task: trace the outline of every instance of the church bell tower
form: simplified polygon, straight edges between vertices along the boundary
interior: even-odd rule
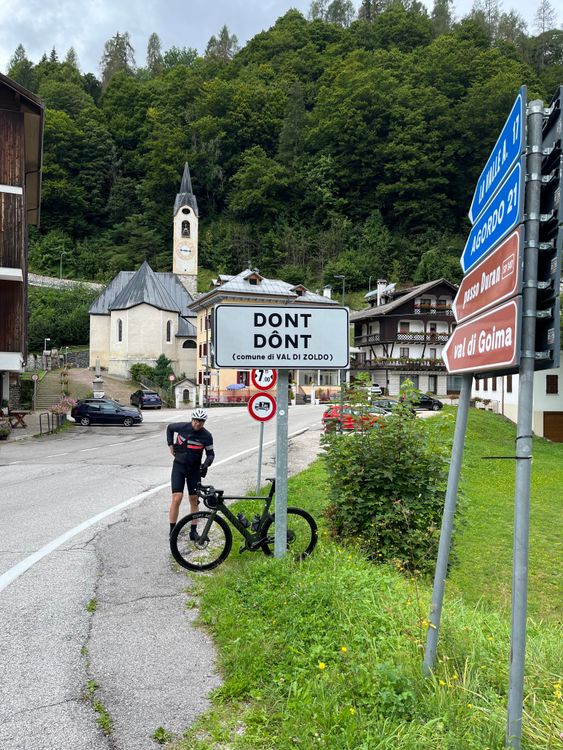
[[[192,189],[191,178],[188,163],[186,162],[179,192],[176,196],[173,220],[173,271],[179,278],[186,290],[194,297],[197,292],[198,252],[198,211],[197,202]]]

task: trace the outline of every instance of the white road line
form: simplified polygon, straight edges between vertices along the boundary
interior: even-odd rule
[[[70,453],[68,452],[63,452],[65,453],[53,454],[52,454],[45,457],[47,458],[57,457],[67,455]]]
[[[92,448],[84,449],[80,449],[79,453],[80,452],[86,452],[96,450],[100,450],[100,447],[94,447]]]
[[[149,497],[169,487],[169,481],[152,489],[128,499],[94,516],[56,538],[8,570],[0,576],[0,592],[39,561],[75,536],[107,517]],[[228,457],[212,465],[218,466],[258,450],[257,446]],[[305,432],[309,428],[304,428],[288,435],[289,439]],[[264,443],[264,447],[274,444],[275,440]]]

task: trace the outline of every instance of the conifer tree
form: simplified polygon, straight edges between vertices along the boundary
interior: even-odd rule
[[[161,50],[161,42],[158,34],[152,33],[149,38],[147,46],[146,66],[152,76],[156,76],[161,73],[163,66],[163,62]]]
[[[119,71],[123,71],[129,74],[133,74],[135,67],[134,50],[130,42],[129,32],[125,32],[121,35],[118,31],[114,36],[105,43],[104,50],[100,63],[100,67],[102,74],[102,84],[105,89],[113,75]]]
[[[238,40],[236,36],[229,33],[228,27],[225,25],[220,29],[218,37],[212,36],[208,42],[205,53],[205,57],[209,59],[215,59],[226,62],[232,59],[238,50]]]

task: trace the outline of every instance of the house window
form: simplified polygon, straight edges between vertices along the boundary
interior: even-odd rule
[[[558,394],[558,375],[546,375],[546,394]]]
[[[484,378],[483,381],[483,390],[488,390],[488,378]]]
[[[182,348],[189,349],[196,349],[196,345],[195,341],[191,340],[187,340],[183,342]]]
[[[498,378],[494,377],[492,379],[492,391],[497,391],[497,379]]]
[[[410,329],[410,325],[409,322],[405,322],[401,321],[400,323],[399,321],[399,333],[409,333]]]
[[[190,225],[189,221],[185,220],[183,221],[182,222],[182,237],[187,237],[188,239],[191,235],[190,234]]]
[[[247,386],[249,385],[249,372],[247,371],[237,371],[237,383],[240,384]]]
[[[480,382],[477,378],[475,381],[475,390],[478,392],[480,389]]]
[[[407,347],[400,347],[400,358],[408,358],[409,356],[409,348]]]
[[[117,338],[117,342],[122,342],[123,338],[123,326],[122,319],[118,319],[117,321],[116,334]]]
[[[506,383],[506,387],[507,393],[512,393],[513,389],[512,379],[512,375],[508,375],[507,378]]]
[[[430,347],[429,352],[430,359],[436,359],[437,357],[437,349],[435,348],[431,348]]]
[[[401,386],[404,382],[408,380],[412,382],[413,386],[413,387],[418,389],[419,385],[419,377],[418,375],[408,374],[404,374],[400,375],[400,384]]]
[[[166,326],[166,340],[169,344],[170,343],[172,339],[172,321],[168,320]]]
[[[207,356],[208,350],[207,343],[203,343],[205,344],[202,344],[202,356],[205,357]]]
[[[421,298],[420,303],[421,308],[426,309],[430,309],[432,304],[432,300],[429,298]]]
[[[203,382],[203,374],[200,370],[198,373],[198,383],[200,386]]]

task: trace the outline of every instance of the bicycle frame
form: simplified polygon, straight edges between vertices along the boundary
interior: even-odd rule
[[[222,513],[232,525],[236,528],[246,541],[246,546],[251,550],[258,549],[265,540],[265,536],[261,533],[265,523],[270,517],[270,508],[275,492],[275,480],[272,480],[269,494],[266,497],[262,496],[226,496],[222,494],[222,491],[218,491],[212,488],[214,492],[220,492],[220,501],[213,507],[208,504],[207,499],[212,493],[210,491],[210,486],[204,486],[200,484],[198,488],[198,496],[202,498],[206,507],[212,512],[200,535],[205,538],[217,513]],[[238,517],[234,515],[224,501],[243,500],[248,501],[259,500],[265,503],[259,522],[258,529],[254,532],[242,524]]]

